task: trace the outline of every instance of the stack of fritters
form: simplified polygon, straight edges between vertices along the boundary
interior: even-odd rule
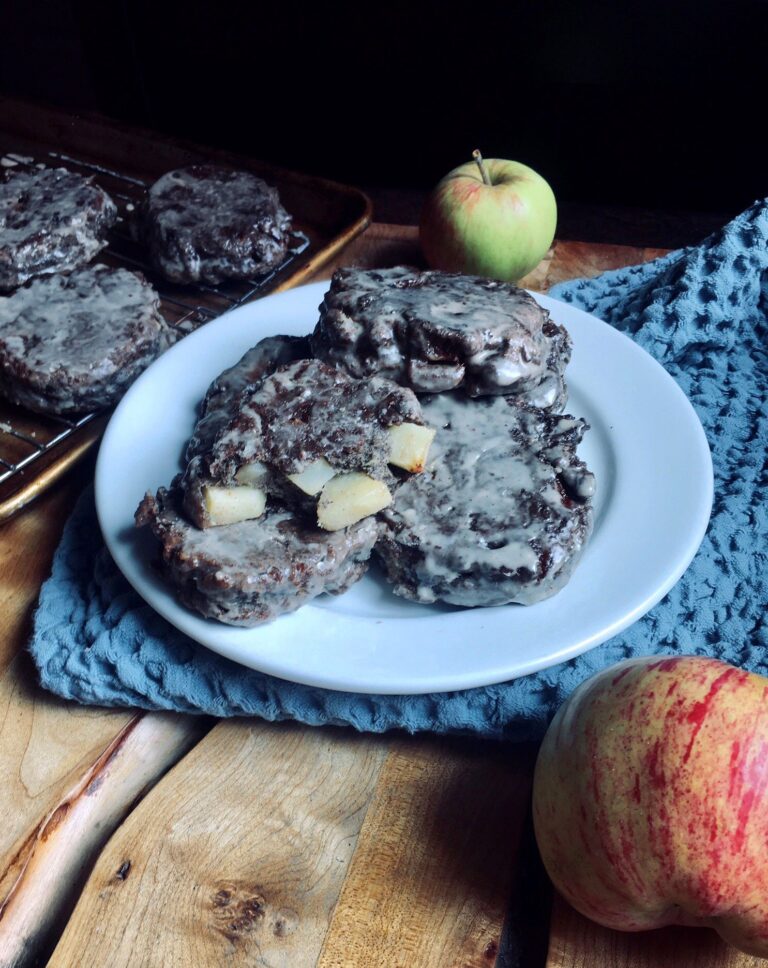
[[[138,524],[150,524],[162,545],[164,568],[183,601],[201,613],[237,625],[252,625],[296,608],[321,592],[342,592],[365,572],[379,529],[374,514],[389,503],[397,478],[389,463],[401,457],[391,441],[407,426],[426,433],[414,393],[380,377],[366,382],[353,379],[339,369],[302,357],[307,341],[286,336],[263,340],[210,386],[186,454],[186,467],[169,490],[146,496],[137,513]]]
[[[396,593],[422,603],[441,601],[467,606],[536,602],[557,592],[569,578],[591,533],[594,477],[575,453],[587,424],[560,412],[567,396],[563,375],[570,353],[570,338],[529,295],[512,286],[480,278],[400,268],[389,270],[343,269],[335,275],[310,342],[285,336],[263,341],[211,386],[187,452],[186,466],[171,491],[144,498],[136,520],[151,524],[162,543],[166,571],[183,601],[203,614],[246,626],[295,608],[322,591],[342,591],[363,573],[373,546]]]

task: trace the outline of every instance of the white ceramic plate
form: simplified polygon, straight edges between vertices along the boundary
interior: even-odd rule
[[[414,604],[392,595],[387,584],[371,573],[341,597],[323,596],[292,614],[255,629],[234,628],[202,618],[178,604],[151,565],[158,551],[150,534],[133,526],[133,513],[144,493],[171,482],[195,420],[197,406],[212,379],[262,337],[274,334],[304,334],[313,328],[325,285],[320,283],[269,296],[233,311],[188,336],[159,359],[135,382],[116,410],[103,437],[96,473],[96,504],[105,540],[120,570],[153,608],[193,639],[239,663],[293,681],[340,690],[407,694],[464,689],[508,680],[561,662],[601,643],[637,620],[667,593],[688,566],[705,533],[712,503],[712,464],[703,429],[688,400],[664,369],[626,336],[584,312],[544,296],[535,296],[573,337],[574,351],[567,373],[570,413],[585,417],[591,426],[579,451],[598,479],[594,534],[569,584],[557,596],[535,605],[468,609]]]

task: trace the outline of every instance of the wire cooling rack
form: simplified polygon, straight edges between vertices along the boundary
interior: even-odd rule
[[[14,153],[5,154],[0,160],[2,168],[27,169],[58,166],[94,179],[111,197],[118,207],[118,219],[109,236],[109,245],[98,255],[98,261],[140,271],[146,275],[159,293],[163,315],[183,336],[225,312],[269,291],[275,282],[311,244],[302,232],[293,232],[288,255],[276,268],[256,278],[218,285],[177,286],[157,276],[147,260],[143,247],[133,238],[129,226],[150,184],[121,172],[62,153],[52,151],[38,158]],[[99,437],[106,420],[103,414],[89,413],[74,419],[37,415],[0,401],[0,520],[10,516],[30,500],[84,453]]]

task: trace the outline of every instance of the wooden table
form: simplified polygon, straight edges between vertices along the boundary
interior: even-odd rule
[[[728,949],[713,932],[672,929],[644,935],[621,935],[590,924],[552,895],[536,858],[529,820],[530,783],[536,749],[477,740],[404,735],[368,736],[337,728],[316,729],[244,719],[217,722],[207,718],[80,707],[41,691],[25,647],[33,608],[67,515],[93,470],[89,460],[0,530],[0,777],[0,966],[42,964],[57,966],[199,966],[240,965],[380,968],[511,968],[515,966],[651,968],[743,968],[760,963]],[[527,282],[542,291],[556,281],[652,258],[660,251],[560,241]],[[383,265],[419,260],[415,229],[377,224],[343,253],[337,263]]]

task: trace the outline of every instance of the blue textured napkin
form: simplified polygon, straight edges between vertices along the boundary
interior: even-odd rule
[[[631,655],[693,653],[716,656],[764,674],[768,673],[768,568],[768,322],[768,200],[758,203],[699,246],[681,250],[650,263],[559,286],[552,293],[625,331],[667,368],[691,400],[702,421],[712,449],[715,472],[715,507],[707,537],[689,570],[660,604],[623,634],[572,661],[509,683],[455,693],[408,697],[354,695],[291,684],[232,664],[177,632],[139,599],[116,569],[100,540],[91,491],[84,494],[66,527],[49,579],[42,588],[30,648],[45,688],[84,703],[210,713],[218,716],[255,715],[271,720],[290,718],[309,724],[349,724],[358,729],[378,732],[399,727],[410,731],[467,732],[519,740],[538,738],[558,706],[579,682],[608,665]]]

